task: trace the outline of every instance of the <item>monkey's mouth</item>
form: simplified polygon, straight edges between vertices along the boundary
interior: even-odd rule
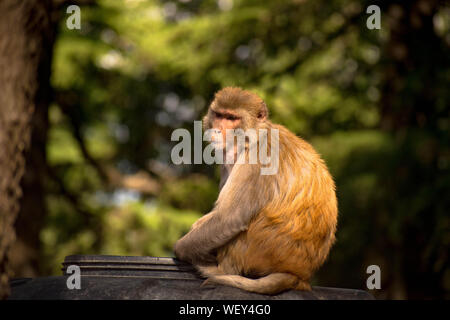
[[[209,144],[213,150],[217,151],[225,149],[224,148],[224,146],[219,142],[210,142],[210,144]]]
[[[216,141],[212,140],[210,144],[215,148],[222,147],[226,145],[221,141]]]

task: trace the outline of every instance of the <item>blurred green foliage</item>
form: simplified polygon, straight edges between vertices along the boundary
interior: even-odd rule
[[[51,106],[47,156],[55,178],[48,182],[48,217],[42,235],[46,270],[56,274],[65,255],[86,253],[171,256],[173,244],[197,218],[211,209],[218,192],[218,170],[205,165],[173,166],[170,160],[170,134],[177,127],[193,128],[193,120],[200,120],[215,90],[228,85],[240,86],[258,93],[266,100],[273,121],[284,125],[313,144],[324,157],[337,183],[340,217],[337,243],[328,261],[314,280],[320,285],[365,288],[366,266],[379,264],[383,273],[382,291],[374,293],[381,297],[442,296],[450,287],[450,274],[446,266],[450,241],[448,212],[449,162],[448,108],[450,101],[448,87],[449,73],[448,60],[425,61],[401,74],[393,75],[390,65],[396,65],[386,53],[393,35],[384,12],[382,30],[367,30],[365,8],[371,3],[364,1],[234,0],[187,0],[179,1],[101,0],[96,6],[82,7],[82,30],[65,29],[65,20],[60,25],[53,65],[52,84],[55,90],[55,103]],[[144,171],[161,186],[156,192],[148,193],[118,188],[107,184],[98,168],[106,166],[115,168],[124,176]],[[385,120],[402,108],[415,108],[415,101],[425,104],[423,110],[413,114],[426,122],[422,127],[413,120],[400,127],[385,125]],[[449,41],[449,8],[442,7],[433,17],[440,50],[448,54]],[[395,93],[387,87],[396,76],[404,85]],[[432,93],[423,89],[432,79],[436,79]],[[426,273],[424,284],[416,278]],[[431,76],[424,71],[430,69],[435,73]]]

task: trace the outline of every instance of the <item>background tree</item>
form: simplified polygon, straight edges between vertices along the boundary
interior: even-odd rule
[[[24,233],[18,236],[31,237],[34,242],[29,248],[26,239],[23,243],[24,250],[31,250],[38,241],[38,233],[42,224],[43,204],[43,195],[41,191],[40,179],[43,173],[42,166],[45,162],[44,153],[40,148],[45,148],[46,118],[50,87],[49,83],[53,34],[50,12],[50,1],[29,1],[21,2],[6,0],[0,2],[0,82],[2,86],[2,92],[0,96],[0,144],[2,152],[0,154],[0,169],[1,173],[0,188],[0,299],[8,294],[8,276],[11,272],[8,253],[16,237],[14,227],[14,223],[19,210],[24,210],[32,202],[33,210],[29,210],[27,218],[36,225],[36,230],[22,230],[31,231],[31,235]],[[28,168],[26,178],[21,182],[25,169],[26,158]],[[33,143],[30,149],[30,139]],[[37,254],[34,252],[25,254]]]

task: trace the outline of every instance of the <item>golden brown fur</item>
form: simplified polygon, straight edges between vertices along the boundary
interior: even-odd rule
[[[215,110],[230,110],[241,117],[239,121],[229,121],[224,124],[245,129],[250,128],[279,129],[279,163],[278,174],[271,176],[264,176],[259,173],[260,164],[234,164],[225,182],[213,211],[196,222],[190,232],[177,243],[175,250],[178,257],[191,262],[208,278],[207,282],[226,284],[259,293],[273,294],[287,289],[310,290],[310,279],[317,268],[323,264],[335,239],[337,219],[337,205],[334,183],[323,161],[310,144],[299,138],[281,125],[272,124],[267,118],[267,110],[263,101],[255,95],[237,88],[225,88],[217,94],[211,108]],[[204,120],[206,129],[212,127],[216,121],[210,111]],[[263,112],[262,118],[257,116]],[[269,149],[272,143],[269,139]]]

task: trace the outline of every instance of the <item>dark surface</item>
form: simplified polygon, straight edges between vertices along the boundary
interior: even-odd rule
[[[231,299],[236,300],[261,300],[276,299],[297,300],[338,299],[373,299],[373,295],[361,290],[316,287],[310,292],[292,290],[273,296],[251,293],[235,288],[224,286],[201,286],[202,280],[195,274],[195,270],[190,265],[171,258],[139,257],[109,256],[67,256],[63,264],[63,273],[68,265],[79,265],[81,272],[81,289],[68,289],[66,283],[68,276],[58,276],[29,279],[12,279],[11,284],[11,295],[9,299],[126,299],[213,300]]]
[[[194,280],[199,278],[196,274],[196,270],[191,265],[173,258],[155,257],[125,256],[93,255],[74,255],[65,257],[62,270],[64,275],[68,265],[76,265],[80,267],[82,275],[91,276],[124,276],[143,277],[163,279],[171,279]]]

